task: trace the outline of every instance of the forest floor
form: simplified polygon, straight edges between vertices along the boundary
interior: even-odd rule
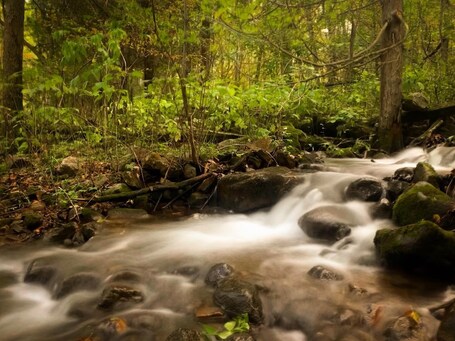
[[[81,207],[77,200],[78,197],[89,197],[96,194],[100,190],[118,181],[118,173],[112,170],[109,163],[101,161],[92,161],[89,167],[85,167],[79,171],[72,177],[55,175],[50,168],[38,157],[27,156],[26,158],[16,157],[11,161],[10,168],[0,174],[0,245],[7,244],[22,243],[41,238],[45,232],[55,227],[59,222],[68,221],[70,208]],[[97,209],[101,212],[105,212],[115,205],[110,203],[99,203]]]

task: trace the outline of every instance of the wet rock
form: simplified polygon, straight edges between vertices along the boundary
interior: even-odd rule
[[[437,332],[437,340],[440,341],[454,341],[455,339],[455,304],[453,304],[447,308],[445,312],[441,321],[441,323]]]
[[[339,240],[349,235],[351,231],[351,226],[355,221],[349,219],[351,213],[341,206],[321,206],[306,213],[299,219],[298,224],[300,227],[309,237],[334,242]]]
[[[424,162],[419,162],[416,166],[414,173],[414,176],[412,182],[415,183],[422,181],[428,182],[437,188],[439,188],[440,177],[439,176],[431,165],[431,164]]]
[[[25,227],[29,230],[33,230],[42,225],[43,219],[41,214],[30,210],[23,212],[23,222]]]
[[[101,281],[96,275],[88,273],[80,273],[69,277],[64,280],[61,284],[56,295],[56,298],[59,299],[64,297],[77,291],[81,291],[85,290],[86,291],[95,289],[100,285]]]
[[[392,209],[393,207],[391,203],[388,199],[384,198],[381,199],[381,200],[370,207],[369,211],[371,216],[375,219],[390,219],[392,216]]]
[[[406,271],[413,272],[430,276],[431,275],[444,278],[450,278],[454,277],[453,270],[455,263],[455,234],[444,230],[435,224],[424,220],[417,223],[394,229],[382,229],[377,231],[374,239],[377,255],[384,265],[393,268],[398,268]]]
[[[125,286],[112,286],[107,288],[103,291],[101,299],[97,306],[99,309],[106,310],[111,310],[117,305],[121,303],[141,303],[144,299],[142,292],[136,289]]]
[[[192,329],[178,328],[178,329],[171,333],[166,339],[166,341],[204,341],[204,339],[202,335],[197,331]]]
[[[233,267],[230,265],[226,263],[219,263],[214,265],[209,269],[209,270],[205,278],[205,283],[213,287],[217,287],[218,283],[227,278],[233,275],[234,271],[235,271]]]
[[[24,277],[24,282],[29,283],[39,284],[45,286],[50,287],[57,275],[57,270],[55,267],[43,264],[40,260],[34,260],[28,267],[26,273]]]
[[[71,177],[75,176],[78,172],[80,168],[80,161],[78,158],[71,156],[64,158],[55,170],[57,175],[59,175]]]
[[[412,180],[414,176],[414,168],[410,167],[404,167],[397,169],[394,173],[394,174],[392,178],[394,180],[402,181],[410,183]]]
[[[295,186],[303,181],[302,177],[295,173],[284,167],[271,167],[246,173],[235,173],[227,175],[220,179],[217,191],[217,199],[219,207],[238,212],[245,212],[262,208],[270,207],[276,203]]]
[[[94,236],[95,236],[96,232],[98,228],[99,224],[94,222],[90,222],[83,225],[82,226],[80,231],[81,231],[84,241],[85,242],[86,242]]]
[[[393,202],[406,190],[412,185],[408,182],[400,180],[393,180],[393,179],[387,182],[386,191],[386,195],[387,199]]]
[[[418,182],[400,196],[397,200],[393,208],[393,213],[392,218],[395,223],[400,226],[411,224],[419,221],[423,219],[432,221],[436,216],[442,217],[455,205],[452,199],[444,193],[427,182]]]
[[[345,191],[345,195],[347,200],[375,201],[379,201],[381,198],[385,197],[386,192],[385,188],[385,184],[380,180],[373,178],[362,178],[357,180],[356,180],[348,185]]]
[[[388,327],[384,333],[385,339],[387,341],[424,341],[429,339],[426,330],[422,324],[409,316],[402,316],[392,322],[391,326]]]
[[[240,333],[232,335],[225,340],[229,341],[255,341],[255,338],[252,336],[246,333]]]
[[[233,317],[246,313],[248,314],[249,321],[255,324],[260,324],[263,320],[262,302],[259,296],[257,287],[250,283],[234,278],[227,278],[219,283],[214,293],[214,303],[222,308],[226,312],[228,316]]]
[[[320,280],[339,281],[344,279],[343,275],[337,273],[323,266],[318,265],[313,267],[308,271],[308,275],[316,279]]]

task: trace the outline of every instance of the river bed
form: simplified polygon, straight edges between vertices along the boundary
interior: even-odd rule
[[[270,210],[249,214],[231,214],[217,215],[195,214],[187,218],[171,221],[149,216],[137,217],[118,217],[104,222],[101,231],[82,247],[71,249],[54,246],[43,241],[29,245],[3,247],[0,253],[0,340],[84,340],[100,328],[113,328],[106,322],[115,317],[125,322],[125,330],[110,338],[114,340],[164,340],[175,328],[184,326],[201,330],[201,324],[195,317],[195,310],[204,306],[211,306],[213,290],[204,283],[204,278],[211,265],[222,262],[232,265],[243,279],[260,286],[265,318],[264,324],[254,329],[255,339],[266,341],[304,341],[323,334],[322,340],[385,340],[383,335],[391,321],[414,310],[425,325],[428,340],[435,335],[439,322],[428,312],[428,308],[455,296],[453,288],[428,278],[415,278],[383,270],[376,262],[373,241],[377,229],[393,224],[389,220],[372,219],[368,211],[372,204],[358,201],[344,202],[343,192],[348,184],[362,176],[369,175],[379,177],[391,176],[395,169],[428,159],[440,172],[447,172],[455,167],[455,149],[440,149],[428,154],[419,149],[411,149],[391,159],[375,160],[326,160],[327,171],[302,175],[306,180]],[[342,205],[359,223],[349,236],[331,245],[307,237],[297,224],[298,218],[310,210],[325,205]],[[126,281],[143,294],[142,301],[109,311],[97,309],[104,287],[116,281]],[[55,277],[44,285],[23,282],[27,269],[33,262],[53,269]],[[83,273],[96,280],[91,288],[60,295],[65,278]],[[307,271],[315,265],[327,266],[345,277],[342,281],[322,281],[309,277]],[[366,321],[355,323],[356,317]]]

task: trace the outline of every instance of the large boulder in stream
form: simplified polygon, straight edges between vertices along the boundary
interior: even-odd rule
[[[440,177],[431,164],[424,162],[419,162],[416,166],[413,177],[412,182],[417,183],[423,181],[427,182],[431,184],[437,188],[439,187]]]
[[[285,167],[271,167],[263,169],[244,173],[234,173],[224,176],[219,182],[217,193],[218,206],[230,210],[237,212],[245,212],[272,206],[294,187],[303,181],[303,178],[297,173]]]
[[[220,282],[229,277],[231,277],[234,273],[234,268],[230,265],[226,263],[217,263],[210,268],[205,278],[205,283],[213,287],[216,287]]]
[[[299,219],[298,224],[303,231],[311,238],[320,239],[331,242],[337,241],[349,235],[351,231],[351,227],[360,224],[356,221],[354,213],[344,206],[331,205],[329,206],[323,206],[313,209],[306,213]]]
[[[418,182],[402,194],[397,200],[393,208],[393,220],[397,225],[402,226],[412,224],[420,221],[421,220],[437,220],[455,207],[455,202],[447,195],[427,182]]]
[[[378,179],[369,177],[365,177],[356,180],[348,185],[345,191],[345,195],[347,200],[358,200],[370,202],[376,202],[385,196],[386,192],[385,183]]]
[[[233,317],[246,313],[248,314],[249,320],[254,324],[258,324],[262,323],[263,319],[262,301],[261,301],[257,287],[251,283],[235,278],[227,278],[219,283],[214,293],[214,303],[223,309],[223,310],[228,316]]]
[[[386,266],[392,268],[396,268],[419,274],[436,276],[440,278],[455,278],[453,271],[455,264],[455,233],[443,230],[438,226],[431,222],[423,220],[417,223],[393,229],[382,229],[377,231],[374,240],[377,254],[381,262]]]

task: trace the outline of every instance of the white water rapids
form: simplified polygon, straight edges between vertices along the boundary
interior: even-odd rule
[[[355,201],[343,202],[343,192],[348,184],[361,176],[370,175],[381,178],[392,175],[396,168],[415,165],[417,161],[427,160],[442,172],[455,168],[455,148],[440,148],[428,154],[419,149],[408,150],[392,159],[374,160],[327,160],[328,171],[302,175],[306,180],[269,211],[248,215],[236,214],[215,216],[196,214],[184,220],[174,221],[161,221],[155,218],[108,220],[101,231],[87,243],[78,249],[67,249],[37,242],[32,245],[3,247],[0,251],[0,340],[75,340],[80,340],[91,335],[92,331],[110,316],[124,319],[130,331],[117,336],[114,340],[152,340],[163,341],[176,327],[185,326],[201,329],[193,313],[199,306],[212,305],[212,290],[203,281],[210,266],[220,262],[230,263],[247,281],[267,288],[261,295],[264,308],[265,324],[255,330],[255,339],[265,341],[309,341],[308,329],[316,336],[320,330],[327,337],[322,340],[382,340],[382,334],[387,323],[411,310],[417,311],[425,324],[429,337],[435,333],[438,323],[428,312],[427,307],[440,303],[452,295],[452,290],[429,279],[416,279],[384,271],[375,262],[373,239],[377,229],[392,224],[386,220],[373,220],[368,213],[369,203]],[[298,218],[310,210],[328,204],[343,205],[360,225],[352,229],[350,236],[332,245],[324,244],[307,237],[297,224]],[[78,273],[91,273],[102,281],[95,290],[81,290],[59,299],[55,298],[58,283],[48,288],[35,284],[24,283],[23,278],[30,263],[35,259],[57,269],[60,280]],[[139,279],[134,285],[144,294],[144,301],[126,309],[109,312],[100,311],[96,306],[104,287],[114,276],[126,272],[137,274]],[[344,281],[322,281],[311,278],[306,273],[314,265],[324,265],[344,275]],[[358,312],[363,316],[371,316],[371,321],[361,328],[351,323],[327,323],[333,316],[347,320]],[[354,287],[366,289],[356,296]],[[189,270],[187,275],[181,275],[183,268]]]

